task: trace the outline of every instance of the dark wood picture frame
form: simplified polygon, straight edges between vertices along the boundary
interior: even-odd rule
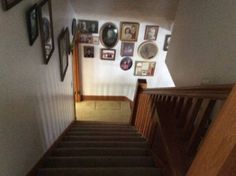
[[[145,30],[144,40],[151,40],[155,41],[157,39],[157,35],[159,30],[159,26],[155,25],[147,25],[145,29]]]
[[[163,49],[164,51],[168,51],[169,44],[171,39],[171,35],[166,35],[165,38],[165,40]]]
[[[100,40],[103,46],[107,48],[112,48],[116,46],[118,42],[119,38],[118,29],[114,23],[108,22],[104,24],[103,24],[100,30]]]
[[[103,48],[102,50],[101,48],[101,59],[103,60],[107,60],[114,61],[116,57],[116,50],[114,49],[107,49]]]
[[[77,32],[77,21],[74,17],[72,20],[71,28],[71,32],[73,36],[75,36]]]
[[[1,0],[2,4],[2,9],[6,11],[8,10],[23,0]]]
[[[39,5],[38,7],[39,21],[40,34],[41,38],[42,48],[44,60],[45,65],[46,63],[47,65],[53,53],[55,48],[54,43],[53,23],[52,14],[51,0],[43,0]]]
[[[27,26],[29,41],[31,47],[37,38],[38,36],[38,7],[36,3],[35,5],[34,5],[27,10],[26,15]]]
[[[86,20],[78,20],[78,29],[80,32],[81,33],[92,33],[90,34],[94,33],[98,33],[99,23],[98,21]]]
[[[95,53],[94,48],[94,46],[85,46],[83,47],[84,51],[84,58],[94,58],[95,54],[94,51]]]
[[[60,67],[60,71],[61,81],[63,82],[67,71],[68,65],[68,53],[67,49],[68,51],[67,41],[67,37],[66,35],[68,28],[66,29],[64,31],[64,28],[61,32],[58,37],[58,47],[59,55]]]

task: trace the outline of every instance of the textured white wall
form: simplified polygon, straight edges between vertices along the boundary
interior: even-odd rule
[[[57,36],[63,27],[71,24],[71,20],[73,16],[73,10],[68,2],[63,0],[53,0],[52,4],[53,8],[54,29],[55,43],[55,50],[51,59],[48,65],[44,65],[42,57],[40,39],[39,37],[32,47],[29,46],[27,32],[25,17],[25,11],[29,6],[39,1],[33,0],[25,0],[6,12],[0,10],[0,93],[1,91],[0,103],[0,176],[24,176],[29,170],[38,160],[46,150],[55,140],[74,118],[73,99],[73,91],[71,85],[72,78],[71,59],[70,60],[68,70],[64,82],[60,82],[58,50],[57,46]]]
[[[133,58],[133,64],[136,61],[146,61],[140,57],[137,52],[139,45],[144,41],[145,25],[159,25],[160,27],[157,39],[155,42],[159,49],[158,55],[153,59],[148,61],[156,61],[156,69],[153,77],[140,77],[134,76],[134,65],[130,70],[126,71],[121,70],[120,66],[120,62],[122,58],[120,55],[121,41],[113,48],[116,49],[116,61],[106,61],[100,59],[100,49],[105,47],[100,44],[99,46],[95,46],[95,59],[83,58],[83,48],[84,44],[80,46],[80,57],[82,61],[82,69],[83,95],[95,95],[126,96],[132,100],[136,82],[138,78],[143,78],[148,80],[148,87],[165,87],[174,86],[173,82],[165,62],[166,53],[163,49],[165,35],[171,33],[170,29],[172,22],[163,16],[168,16],[170,9],[173,9],[175,3],[171,4],[171,8],[165,8],[165,14],[164,11],[156,13],[153,9],[158,9],[164,2],[160,0],[159,4],[152,1],[149,3],[143,2],[147,5],[142,6],[139,2],[119,1],[112,3],[104,2],[101,4],[93,0],[88,3],[82,0],[76,1],[71,0],[76,13],[77,13],[77,19],[99,20],[99,29],[105,22],[113,22],[120,29],[120,21],[131,21],[140,23],[139,37],[137,42],[135,42],[135,49]],[[149,7],[151,13],[146,12]],[[156,19],[152,17],[156,15]],[[93,35],[98,36],[98,33]]]
[[[236,52],[235,48],[236,34],[236,12],[235,14],[236,1],[232,0],[221,0],[217,1],[213,0],[200,0],[196,1],[188,0],[181,0],[178,11],[177,12],[176,19],[169,51],[166,61],[169,69],[174,81],[177,86],[198,85],[202,83],[222,84],[227,83],[232,83],[236,81]]]

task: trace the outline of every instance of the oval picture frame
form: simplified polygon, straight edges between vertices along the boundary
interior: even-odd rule
[[[118,34],[118,30],[117,26],[114,23],[108,22],[106,23],[101,27],[100,32],[100,40],[103,45],[107,48],[111,48],[115,47],[117,43],[119,38]]]
[[[138,51],[139,56],[143,58],[144,59],[145,59],[149,60],[155,58],[158,53],[158,49],[157,45],[154,42],[150,41],[146,41],[148,42],[144,42],[139,46]]]

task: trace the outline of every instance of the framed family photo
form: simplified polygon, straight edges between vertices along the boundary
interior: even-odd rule
[[[104,60],[115,60],[116,52],[116,50],[114,49],[101,49],[101,59]]]
[[[136,41],[138,40],[139,28],[139,23],[129,22],[121,22],[121,40],[124,41]]]
[[[23,0],[1,0],[2,4],[3,11],[4,9],[5,11],[8,10],[17,4],[21,1]]]
[[[140,61],[136,61],[135,64],[135,68],[134,75],[137,76],[153,76],[155,71],[156,62],[150,62]]]
[[[94,46],[84,46],[84,58],[94,58]]]
[[[133,56],[134,50],[134,46],[135,44],[134,43],[122,42],[121,47],[121,56]]]
[[[131,58],[130,57],[126,57],[122,59],[120,63],[120,68],[125,71],[129,70],[132,66],[133,64],[133,62]]]
[[[38,7],[39,13],[39,23],[41,39],[43,54],[45,64],[48,64],[54,50],[54,41],[53,26],[52,15],[51,0],[43,0],[39,5],[39,9]]]
[[[157,26],[147,25],[146,28],[145,33],[144,40],[156,40],[157,39],[158,29],[159,31],[159,26]]]
[[[78,28],[81,33],[98,33],[98,21],[84,20],[79,20],[78,23]]]
[[[38,22],[37,18],[38,20],[37,4],[33,5],[26,13],[26,19],[27,23],[28,35],[30,45],[32,46],[35,40],[37,39],[38,35]]]
[[[93,38],[92,34],[80,34],[79,37],[79,43],[92,44],[93,42]]]

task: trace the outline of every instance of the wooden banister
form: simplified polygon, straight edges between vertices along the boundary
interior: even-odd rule
[[[233,86],[232,84],[226,85],[197,86],[191,87],[169,88],[147,89],[147,82],[144,80],[138,80],[134,101],[134,105],[132,113],[131,124],[135,126],[142,135],[146,138],[149,143],[156,162],[163,170],[163,176],[181,176],[185,175],[201,144],[213,118],[212,117],[216,102],[224,100],[229,96]]]

